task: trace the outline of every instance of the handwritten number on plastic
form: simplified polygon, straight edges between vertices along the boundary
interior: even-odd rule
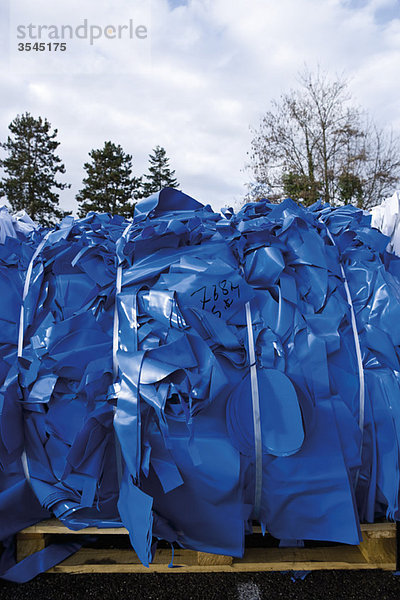
[[[235,285],[230,279],[224,279],[215,284],[210,284],[202,286],[191,293],[191,297],[198,295],[197,297],[203,310],[209,310],[219,318],[222,318],[222,310],[228,310],[233,304],[236,299],[240,298],[240,289],[239,284]],[[212,306],[207,304],[213,302]]]

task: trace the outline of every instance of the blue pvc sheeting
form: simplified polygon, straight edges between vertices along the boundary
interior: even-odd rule
[[[318,203],[307,210],[288,199],[277,206],[263,201],[220,215],[179,191],[168,188],[136,205],[134,221],[92,213],[83,219],[66,218],[52,233],[30,228],[11,235],[13,224],[0,218],[0,357],[0,530],[3,541],[29,525],[54,515],[71,528],[126,526],[132,544],[143,564],[150,565],[157,537],[199,551],[241,556],[253,518],[284,543],[305,539],[360,543],[360,521],[372,521],[378,517],[398,518],[400,413],[399,375],[400,315],[399,258],[386,253],[387,238],[370,227],[370,218],[351,206],[335,208]],[[0,567],[4,577],[19,581],[27,580],[75,550],[57,547],[15,566],[6,552]],[[46,241],[35,259],[23,307],[22,352],[17,356],[21,306],[29,263],[46,233]]]

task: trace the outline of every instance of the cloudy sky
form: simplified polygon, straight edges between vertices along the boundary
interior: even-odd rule
[[[251,178],[245,168],[251,137],[250,126],[255,126],[274,98],[295,85],[297,73],[307,64],[312,69],[318,65],[333,77],[344,73],[349,79],[354,102],[365,107],[380,124],[400,132],[400,0],[112,0],[0,0],[1,41],[0,46],[0,140],[6,139],[8,124],[16,115],[26,111],[45,117],[58,129],[59,152],[67,168],[66,180],[73,186],[60,194],[63,208],[76,209],[75,195],[80,188],[84,172],[82,167],[90,149],[102,146],[105,140],[113,140],[134,156],[134,174],[142,174],[147,168],[148,155],[157,143],[165,147],[184,191],[215,208],[238,203],[245,193],[245,183]],[[62,26],[71,26],[65,31],[66,51],[18,52],[18,43],[40,41],[28,38],[30,23],[35,37],[42,24],[41,41],[55,43]],[[110,38],[103,35],[107,25]],[[80,38],[74,33],[80,25]],[[90,40],[91,26],[95,40]]]

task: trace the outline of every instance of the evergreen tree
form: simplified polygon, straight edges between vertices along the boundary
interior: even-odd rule
[[[363,184],[360,178],[356,175],[344,169],[338,178],[338,192],[340,200],[345,204],[354,203],[359,207],[363,207]]]
[[[83,180],[84,185],[76,197],[80,205],[78,213],[80,217],[85,216],[89,211],[106,212],[113,214],[119,214],[126,217],[132,217],[135,197],[141,197],[140,187],[141,183],[141,178],[132,177],[132,156],[124,152],[120,145],[116,145],[110,141],[106,141],[102,149],[93,149],[89,154],[91,161],[84,164],[87,175]]]
[[[157,145],[153,150],[153,154],[149,154],[149,167],[148,169],[149,173],[144,176],[147,180],[143,185],[143,195],[148,196],[159,191],[165,187],[179,188],[179,184],[175,176],[175,171],[170,169],[169,163],[169,159],[166,155],[166,152],[164,148]]]
[[[68,214],[58,208],[59,202],[59,196],[56,190],[62,190],[71,186],[56,180],[57,174],[65,174],[65,167],[61,160],[55,153],[60,143],[56,140],[57,128],[51,133],[51,126],[47,119],[35,118],[27,112],[23,115],[19,115],[8,125],[11,133],[6,142],[0,144],[0,147],[8,152],[8,156],[0,161],[0,165],[7,174],[0,180],[0,196],[6,196],[10,205],[13,210],[25,209],[31,218],[46,226],[53,225],[56,220]]]
[[[283,192],[285,197],[289,197],[292,199],[297,201],[302,200],[307,206],[318,200],[322,194],[322,184],[314,179],[303,173],[299,174],[297,173],[289,172],[283,174],[282,177]]]

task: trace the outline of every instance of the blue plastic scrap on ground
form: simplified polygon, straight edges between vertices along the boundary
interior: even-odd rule
[[[150,565],[157,538],[188,548],[233,556],[243,555],[245,534],[251,532],[253,518],[280,540],[322,540],[359,544],[361,522],[381,517],[399,519],[400,366],[400,259],[386,252],[387,238],[370,226],[370,218],[352,205],[336,208],[318,203],[307,209],[288,199],[277,205],[262,201],[221,215],[179,191],[168,188],[137,204],[133,221],[94,212],[79,220],[68,217],[50,233],[29,222],[13,220],[4,209],[0,213],[0,535],[9,549],[13,534],[54,514],[72,529],[125,526],[141,562]],[[4,551],[0,567],[4,578],[23,582],[67,557],[76,546],[51,547],[15,565],[10,551]]]

